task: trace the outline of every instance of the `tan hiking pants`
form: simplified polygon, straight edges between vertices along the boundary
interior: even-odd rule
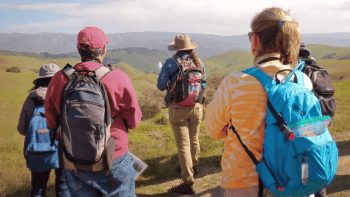
[[[179,105],[173,101],[169,106],[169,119],[171,123],[177,146],[178,150],[178,156],[180,164],[181,170],[181,175],[184,182],[194,182],[193,173],[192,167],[198,165],[199,156],[200,150],[200,146],[198,137],[200,129],[200,125],[203,115],[203,104],[197,103],[193,106],[183,106]]]

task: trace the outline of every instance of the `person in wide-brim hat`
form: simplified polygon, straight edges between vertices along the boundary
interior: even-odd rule
[[[171,51],[181,51],[194,49],[198,47],[198,46],[195,42],[191,41],[189,36],[186,34],[178,34],[173,42],[168,45],[168,50]]]
[[[166,60],[161,69],[157,82],[157,88],[161,91],[167,90],[165,101],[169,109],[169,120],[172,126],[174,136],[178,149],[179,166],[176,169],[177,173],[181,174],[182,182],[178,185],[172,187],[171,191],[175,193],[180,193],[192,195],[196,193],[194,186],[194,176],[199,173],[198,164],[199,164],[200,146],[198,135],[200,130],[200,125],[204,115],[204,103],[205,101],[204,92],[206,84],[206,76],[205,67],[202,61],[199,59],[194,51],[198,46],[195,42],[191,41],[189,36],[186,34],[177,34],[173,42],[168,45],[168,51],[177,51],[174,55]],[[203,75],[200,81],[193,82],[192,86],[200,84],[201,86],[197,90],[204,90],[198,92],[198,100],[196,99],[193,105],[184,105],[184,103],[175,101],[174,94],[174,87],[179,87],[178,85],[182,83],[183,73],[186,70],[184,65],[188,66],[187,69],[194,69],[202,71]],[[178,95],[182,93],[177,92]]]

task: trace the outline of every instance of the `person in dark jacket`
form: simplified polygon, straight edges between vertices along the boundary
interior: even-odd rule
[[[44,104],[45,99],[47,90],[47,87],[50,82],[53,75],[61,69],[57,64],[49,63],[42,66],[39,71],[39,77],[33,81],[34,87],[30,89],[30,92],[24,103],[21,111],[17,129],[20,134],[26,136],[26,133],[35,108],[37,103]],[[46,195],[46,189],[50,174],[51,170],[52,169],[41,172],[37,172],[31,171],[31,183],[32,187],[31,194],[32,197],[40,197]],[[64,170],[61,165],[61,168],[54,169],[56,177],[55,182],[55,192],[57,197],[69,197],[70,195],[67,187],[65,178],[63,172]],[[24,155],[26,159],[26,150],[24,150]]]
[[[200,150],[200,146],[198,137],[200,129],[200,125],[204,114],[204,109],[203,100],[194,104],[194,105],[186,106],[176,103],[171,96],[166,99],[169,106],[169,119],[171,123],[178,150],[178,155],[183,183],[172,188],[173,192],[189,194],[194,194],[195,192],[193,185],[194,181],[193,175],[198,173],[197,168]],[[168,95],[171,94],[171,90],[177,82],[180,67],[175,59],[183,60],[181,59],[192,60],[197,67],[203,71],[202,87],[205,87],[206,80],[206,76],[204,64],[197,56],[193,50],[197,47],[197,44],[190,40],[189,36],[185,34],[180,34],[175,37],[175,41],[168,45],[168,50],[173,51],[177,51],[173,58],[168,58],[163,65],[158,79],[157,86],[159,90],[163,91],[167,89],[168,91]]]

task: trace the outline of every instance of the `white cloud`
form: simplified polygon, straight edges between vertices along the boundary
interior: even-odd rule
[[[350,32],[350,27],[346,26],[350,18],[350,14],[347,9],[339,9],[345,6],[350,7],[346,0],[321,1],[311,0],[307,1],[303,0],[267,0],[263,1],[243,0],[166,0],[161,1],[157,0],[121,0],[117,1],[99,1],[92,4],[66,3],[44,3],[0,4],[1,9],[44,11],[69,16],[60,21],[44,22],[36,22],[25,24],[14,24],[0,29],[0,33],[5,31],[28,32],[39,32],[46,31],[71,33],[76,32],[86,26],[98,26],[107,33],[112,33],[140,31],[162,31],[227,35],[233,35],[244,34],[250,30],[250,21],[253,16],[264,8],[274,6],[280,7],[286,10],[291,9],[291,14],[292,18],[299,22],[303,33],[317,33],[345,31]]]

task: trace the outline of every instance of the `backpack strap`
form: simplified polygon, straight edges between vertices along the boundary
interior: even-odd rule
[[[253,67],[248,69],[242,71],[242,72],[253,76],[259,80],[259,81],[262,85],[266,91],[267,93],[268,91],[272,85],[276,84],[275,80],[274,80],[268,76],[260,70],[257,68]]]
[[[97,68],[95,71],[96,78],[100,80],[104,77],[109,73],[112,71],[112,69],[111,71],[108,67],[104,66],[100,66],[102,67]]]
[[[297,70],[301,71],[305,65],[305,62],[303,61],[301,62],[296,66],[295,67],[291,73],[285,81],[286,82],[290,81],[290,80],[293,75]]]
[[[231,120],[230,119],[231,125],[229,128],[230,129],[235,133],[240,143],[248,155],[255,165],[257,165],[259,162],[252,152],[249,149],[243,142],[241,139],[240,135],[238,133],[233,125]],[[258,197],[263,197],[263,192],[264,186],[262,181],[259,175],[259,188]]]
[[[66,65],[62,70],[62,72],[66,78],[67,76],[68,80],[69,78],[73,73],[75,70],[74,66],[73,68],[68,62]]]
[[[295,137],[295,134],[287,127],[287,123],[282,117],[275,109],[268,97],[267,102],[267,106],[269,110],[272,114],[276,120],[276,124],[279,128],[281,132],[285,135],[285,137],[284,141],[286,142],[288,138],[293,141]],[[257,68],[253,67],[254,68],[247,69],[241,72],[243,72],[249,74],[253,76],[258,79],[261,84],[263,85],[263,86],[267,93],[268,91],[272,85],[276,84],[276,81],[267,76],[267,75]],[[292,76],[297,69],[298,69],[299,65],[294,68],[295,71],[289,76]]]

